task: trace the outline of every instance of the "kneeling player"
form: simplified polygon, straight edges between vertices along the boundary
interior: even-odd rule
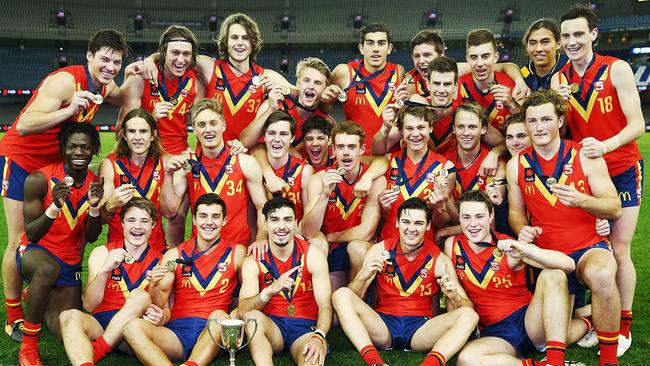
[[[252,323],[247,327],[246,332],[250,340],[250,353],[256,365],[273,365],[272,357],[275,352],[288,351],[299,366],[307,363],[323,365],[327,350],[326,335],[330,328],[332,319],[331,289],[326,258],[320,250],[314,250],[308,242],[295,236],[297,229],[294,204],[286,198],[278,197],[270,200],[263,207],[268,235],[269,249],[260,261],[248,256],[243,264],[239,311],[245,319],[256,318],[258,322],[257,334],[253,336]]]
[[[222,241],[222,229],[226,223],[226,204],[217,194],[207,193],[198,198],[193,209],[197,236],[168,251],[163,258],[164,266],[158,266],[153,269],[150,291],[152,302],[162,308],[169,302],[170,292],[174,290],[174,303],[171,313],[171,321],[164,326],[157,326],[143,319],[135,319],[126,326],[123,333],[125,338],[140,361],[146,365],[171,365],[170,359],[179,360],[188,356],[196,343],[204,345],[210,336],[204,329],[209,318],[219,321],[229,318],[227,311],[229,310],[237,283],[237,274],[245,255],[245,248],[232,242]],[[219,349],[212,345],[212,352],[201,352],[196,358],[193,351],[190,358],[200,364],[208,364],[216,355]],[[220,327],[214,326],[211,330],[216,339],[221,338]]]
[[[539,365],[564,366],[564,352],[566,347],[570,310],[567,279],[565,274],[576,269],[573,261],[561,252],[541,249],[533,244],[525,244],[491,231],[494,215],[493,206],[487,194],[481,191],[467,191],[459,199],[459,217],[462,233],[445,241],[445,252],[453,262],[460,281],[479,315],[480,339],[470,342],[459,354],[458,365],[497,365],[502,366]],[[529,292],[526,283],[526,263],[544,269],[538,278],[534,295]],[[532,351],[543,349],[546,341],[547,361],[537,362],[530,359],[520,360]],[[571,337],[574,341],[587,331],[586,326],[577,319],[574,333],[582,332]]]
[[[430,351],[421,365],[441,366],[461,348],[477,325],[478,318],[458,281],[455,272],[450,272],[451,262],[425,234],[431,225],[431,211],[421,198],[410,198],[399,207],[397,224],[400,237],[389,238],[371,247],[365,257],[362,269],[348,287],[337,290],[333,296],[334,305],[344,331],[369,366],[384,363],[375,347],[411,349],[417,351]],[[448,314],[432,315],[432,301],[439,289],[436,279],[447,297]],[[378,290],[378,305],[375,311],[362,300],[366,291],[375,279]]]
[[[163,321],[163,310],[152,304],[149,296],[145,291],[148,287],[147,273],[160,262],[162,254],[151,248],[149,242],[158,214],[153,202],[143,198],[132,198],[121,210],[120,217],[123,228],[123,239],[107,243],[94,249],[90,256],[88,266],[90,280],[84,290],[82,297],[85,309],[92,312],[92,316],[74,308],[63,312],[60,316],[62,338],[69,358],[73,365],[89,366],[99,361],[119,344],[121,349],[127,348],[120,344],[122,340],[122,330],[126,323],[146,313],[145,318],[158,325]]]

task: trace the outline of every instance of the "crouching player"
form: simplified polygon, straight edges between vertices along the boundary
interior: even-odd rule
[[[402,348],[406,350],[429,351],[421,365],[434,366],[446,365],[446,360],[459,351],[477,325],[478,318],[458,281],[450,260],[440,251],[431,238],[424,238],[431,225],[431,210],[421,198],[410,198],[400,205],[397,214],[398,237],[389,238],[372,246],[365,256],[362,269],[348,287],[341,288],[334,293],[333,302],[343,330],[359,352],[368,366],[384,364],[375,346],[387,349]],[[448,312],[444,314],[432,314],[432,300],[439,298],[435,296],[440,288],[447,297]],[[378,305],[375,310],[362,300],[366,291],[375,279],[378,290]]]
[[[148,272],[161,261],[162,254],[151,248],[149,242],[158,214],[156,208],[152,202],[144,198],[131,198],[121,210],[120,217],[123,228],[123,239],[107,243],[94,249],[89,257],[88,272],[89,281],[84,290],[82,297],[84,307],[91,315],[76,309],[66,310],[59,315],[62,336],[66,352],[73,366],[90,366],[99,361],[119,345],[121,350],[126,350],[126,345],[122,344],[122,329],[130,321],[141,316],[157,325],[163,322],[163,310],[151,303],[147,290],[149,283],[147,276]]]
[[[480,338],[467,344],[458,357],[458,365],[541,366],[549,365],[564,366],[564,353],[567,341],[570,315],[570,305],[566,273],[572,272],[575,268],[574,262],[562,252],[541,249],[533,244],[521,243],[504,235],[492,232],[490,228],[494,220],[493,205],[486,193],[481,191],[466,191],[459,199],[459,217],[462,233],[446,240],[445,253],[451,258],[460,281],[479,315]],[[526,263],[544,269],[538,277],[534,296],[529,292],[526,283]],[[572,327],[570,338],[575,341],[587,331],[587,326],[578,319]],[[546,347],[547,361],[521,360],[534,350],[543,351]]]
[[[174,295],[174,303],[171,313],[171,321],[164,326],[157,326],[144,319],[135,319],[126,326],[123,333],[125,338],[140,361],[146,365],[171,365],[170,359],[177,360],[184,359],[192,352],[190,359],[199,364],[208,364],[217,354],[218,348],[212,345],[213,352],[199,352],[201,358],[195,358],[192,350],[195,344],[206,344],[210,336],[205,329],[207,321],[214,318],[218,321],[229,318],[228,313],[237,283],[237,273],[245,256],[246,251],[243,246],[221,240],[222,229],[226,223],[226,204],[217,194],[209,193],[201,196],[197,199],[193,208],[197,236],[168,251],[163,258],[163,266],[153,267],[150,292],[152,303],[163,309],[168,303],[173,289]],[[211,330],[216,340],[222,336],[216,325]]]
[[[243,265],[239,312],[244,315],[245,320],[256,318],[258,323],[257,335],[253,335],[253,324],[248,325],[246,333],[250,340],[250,353],[256,365],[273,365],[272,357],[274,353],[289,351],[297,365],[312,364],[323,365],[327,351],[326,335],[330,328],[332,319],[331,288],[328,272],[327,260],[322,252],[310,246],[308,242],[296,236],[297,226],[294,203],[285,198],[277,197],[268,201],[263,208],[268,236],[269,248],[260,261],[250,257],[246,258]]]

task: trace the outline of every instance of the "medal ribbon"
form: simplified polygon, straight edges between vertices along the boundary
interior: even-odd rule
[[[554,170],[551,176],[558,182],[559,182],[562,165],[566,158],[564,154],[564,146],[565,148],[564,140],[561,140],[560,146],[556,163]],[[533,162],[532,166],[533,170],[537,176],[541,179],[546,178],[543,174],[536,151],[532,148],[532,154]],[[549,188],[544,179],[543,183],[545,187]],[[567,153],[570,154],[571,150]]]
[[[279,272],[272,253],[270,246],[269,247],[267,254],[269,261],[263,259],[262,262],[269,270],[275,280],[277,280],[281,275]],[[291,269],[301,264],[298,255],[298,243],[297,244],[294,238],[294,246],[291,257]],[[287,301],[291,306],[292,300],[294,293],[293,288],[291,291],[287,289],[282,290],[283,295]],[[295,281],[297,277],[299,271],[295,270],[290,277]]]
[[[403,152],[401,160],[401,164],[398,164],[398,172],[399,170],[398,178],[396,183],[398,186],[404,184],[410,186],[409,181],[412,177],[417,177],[420,171],[423,167],[427,159],[430,150],[427,147],[425,154],[420,161],[413,176],[409,178],[406,176],[405,169],[406,162],[407,156],[407,149],[405,148]]]
[[[174,99],[177,99],[181,92],[185,87],[189,81],[189,76],[185,77],[181,77],[177,78],[177,87],[176,91],[172,97],[169,97],[167,87],[165,81],[164,72],[161,72],[161,82],[158,89],[161,97],[165,101],[169,102]]]
[[[296,106],[304,110],[309,112],[313,112],[317,111],[317,108],[308,108],[298,101],[298,99],[290,95],[283,96],[293,102]],[[285,102],[287,101],[282,101],[283,105],[286,111],[289,111],[290,107],[289,109],[288,103]]]
[[[590,68],[594,63],[596,59],[596,55],[594,52],[592,59],[585,70],[583,77],[580,77],[580,82],[578,90],[576,93],[570,93],[576,96],[576,95],[581,97],[582,95],[582,91],[584,88],[585,81],[585,77],[587,73]],[[574,71],[573,65],[572,64],[570,68],[569,66],[569,76],[568,81],[570,81],[574,76],[574,74],[578,74]]]
[[[354,81],[346,87],[343,91],[345,93],[349,90],[357,86],[357,85],[364,84],[368,81],[372,80],[373,79],[382,73],[383,73],[384,69],[380,69],[369,75],[364,78],[362,76],[361,69],[362,71],[364,65],[363,61],[359,64],[359,68],[354,70],[356,75],[354,76],[359,77],[360,80]],[[389,79],[391,78],[394,73],[394,71],[392,71],[390,77],[389,75]]]
[[[105,87],[106,86],[102,85],[102,90],[100,91],[95,91],[90,72],[88,66],[86,66],[84,70],[85,70],[86,77],[88,89],[88,91],[92,93],[93,94],[97,94],[102,95]]]
[[[420,275],[421,270],[425,267],[431,259],[431,255],[427,255],[425,259],[419,268],[418,267],[407,281],[405,280],[404,275],[399,268],[399,264],[396,258],[398,254],[397,249],[400,245],[398,240],[396,248],[388,252],[391,254],[389,259],[393,262],[394,269],[400,283],[403,291],[407,291],[411,285]]]
[[[212,243],[210,245],[207,249],[200,251],[197,254],[197,249],[198,243],[196,238],[194,241],[194,247],[192,251],[191,256],[190,258],[185,260],[185,264],[189,264],[193,265],[195,260],[199,259],[202,256],[208,251],[218,244],[220,243],[221,237],[219,237]]]

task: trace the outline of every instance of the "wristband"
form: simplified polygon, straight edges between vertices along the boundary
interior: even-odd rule
[[[94,206],[96,207],[90,206],[89,209],[89,213],[88,213],[90,217],[98,217],[100,214],[100,206]]]
[[[56,206],[54,202],[46,209],[45,214],[48,218],[52,219],[56,219],[57,216],[61,209],[57,206]]]
[[[313,331],[314,335],[319,335],[317,336],[321,337],[324,341],[326,338],[325,332],[318,328]]]
[[[323,346],[325,343],[325,336],[323,331],[319,329],[316,329],[311,337],[311,339],[315,339],[319,341]]]
[[[272,295],[267,295],[269,294],[265,293],[266,288],[260,292],[260,299],[264,302],[266,303],[267,302],[271,299]]]

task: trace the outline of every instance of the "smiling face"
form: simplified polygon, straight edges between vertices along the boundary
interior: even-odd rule
[[[313,68],[308,67],[301,73],[296,82],[296,85],[299,90],[299,102],[308,108],[316,108],[320,103],[322,94],[327,85],[327,79],[325,75]]]
[[[284,247],[292,241],[297,230],[297,224],[294,211],[289,207],[284,206],[276,209],[268,213],[266,223],[269,241],[277,246]]]
[[[545,28],[540,28],[530,33],[526,46],[528,55],[536,68],[543,69],[551,67],[555,64],[558,51],[559,53],[560,44],[559,40],[555,40],[553,33],[549,30]]]
[[[549,102],[538,106],[531,106],[526,109],[525,123],[528,134],[532,138],[532,143],[536,146],[545,146],[560,138],[559,131],[564,121],[564,117],[558,117],[553,104]]]
[[[172,41],[167,44],[167,49],[165,57],[165,64],[164,66],[166,70],[176,77],[182,77],[192,63],[192,44],[184,41]]]
[[[593,42],[597,39],[598,31],[597,27],[590,31],[587,20],[584,18],[580,17],[574,19],[566,20],[561,23],[561,44],[568,58],[572,61],[579,61],[591,56],[593,53]]]
[[[250,37],[247,33],[245,28],[240,24],[234,24],[230,26],[228,34],[228,54],[231,60],[235,62],[243,62],[247,61],[252,51],[252,47]]]
[[[388,35],[384,32],[373,32],[365,35],[363,44],[359,44],[359,51],[363,56],[365,65],[370,66],[376,69],[380,69],[384,67],[388,56],[392,50],[393,46],[392,44],[388,42]]]
[[[152,219],[147,211],[137,207],[131,207],[124,215],[122,220],[124,240],[133,246],[138,247],[147,244],[152,232],[155,223]]]
[[[412,249],[421,244],[424,240],[425,233],[430,229],[430,222],[428,222],[426,215],[426,211],[418,209],[404,209],[402,212],[398,220],[397,225],[400,237],[400,242],[405,250]]]
[[[429,136],[433,129],[426,120],[407,113],[403,118],[401,133],[402,133],[402,139],[407,148],[412,151],[420,151],[428,148]]]
[[[339,133],[334,138],[334,151],[336,160],[339,167],[343,167],[348,172],[358,168],[361,156],[365,150],[361,137],[357,135],[351,135],[344,133]]]
[[[495,63],[497,63],[499,56],[498,52],[496,52],[492,43],[488,42],[475,46],[469,46],[467,49],[467,54],[466,59],[472,71],[472,74],[475,80],[482,82],[490,80],[493,76],[494,72],[493,68]]]
[[[93,146],[93,142],[90,136],[84,133],[72,133],[69,137],[65,145],[65,148],[63,152],[63,156],[66,166],[72,170],[79,171],[85,171],[91,162],[95,147]]]
[[[307,133],[303,138],[304,150],[308,156],[308,160],[313,164],[319,166],[327,160],[329,156],[329,152],[330,138],[320,130],[314,129],[307,132]]]
[[[494,216],[488,209],[485,203],[481,202],[476,202],[468,201],[466,202],[461,202],[459,209],[459,220],[462,232],[468,239],[470,241],[474,243],[483,242],[489,242],[491,239],[490,229]]]
[[[205,243],[212,243],[219,238],[221,230],[226,223],[226,219],[224,215],[221,205],[217,204],[199,204],[193,217],[195,226],[196,226],[198,237]]]
[[[107,47],[103,47],[94,53],[88,52],[87,54],[88,68],[93,80],[105,85],[109,84],[118,74],[122,66],[122,58],[123,56],[121,51],[117,51]]]
[[[145,155],[147,154],[155,135],[154,135],[145,119],[140,117],[134,117],[125,122],[124,127],[124,135],[129,149],[133,155]]]
[[[478,116],[470,111],[461,110],[456,113],[454,121],[453,130],[459,146],[462,150],[469,151],[473,149],[480,144],[482,135],[486,133],[486,128],[482,126],[482,124]]]
[[[505,136],[505,140],[506,146],[511,156],[514,156],[531,145],[531,140],[526,129],[526,124],[522,122],[523,123],[513,123],[509,125],[506,131]]]
[[[209,109],[205,109],[195,116],[193,123],[194,132],[199,142],[203,148],[209,149],[217,148],[223,144],[223,133],[225,130],[225,122],[219,114]]]
[[[450,105],[457,94],[457,85],[454,72],[445,72],[443,73],[432,70],[429,81],[429,88],[431,96],[431,105],[439,107]]]
[[[434,59],[439,56],[436,50],[434,45],[429,43],[422,43],[414,47],[412,51],[412,57],[415,69],[417,70],[424,79],[426,79],[428,74],[428,66],[430,62]]]
[[[281,120],[280,121],[272,123],[268,126],[264,135],[267,152],[270,157],[274,159],[280,159],[286,156],[293,140],[290,128],[290,122]]]

